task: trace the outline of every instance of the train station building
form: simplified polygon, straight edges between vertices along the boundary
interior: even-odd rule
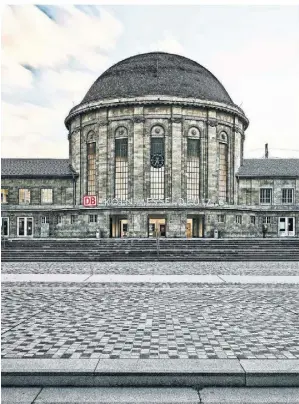
[[[90,88],[80,104],[71,109],[64,122],[68,131],[69,159],[2,159],[2,180],[1,191],[2,213],[2,235],[9,237],[59,238],[120,237],[167,237],[171,238],[212,237],[261,237],[264,228],[268,237],[299,237],[299,159],[269,159],[243,159],[245,135],[249,122],[243,110],[234,103],[223,86],[212,73],[194,61],[178,55],[154,52],[131,57],[116,64],[103,73]]]

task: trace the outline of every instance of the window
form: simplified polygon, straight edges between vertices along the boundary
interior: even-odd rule
[[[90,142],[92,143],[87,143],[87,194],[90,195],[95,195],[96,191],[95,189],[96,177],[96,142]]]
[[[19,189],[19,204],[29,204],[30,202],[30,190],[28,189]]]
[[[272,202],[272,189],[270,188],[261,188],[260,191],[260,203],[263,204],[271,204]]]
[[[284,188],[286,189],[282,189],[282,203],[285,204],[293,204],[293,200],[294,190],[291,188]]]
[[[165,195],[164,194],[164,166],[165,158],[164,141],[164,137],[151,137],[151,148],[150,161],[151,165],[150,170],[151,177],[150,192],[150,198],[155,199],[164,200]]]
[[[8,189],[1,189],[1,203],[8,203]]]
[[[42,224],[46,224],[49,223],[49,217],[47,216],[42,216],[41,218],[41,222]]]
[[[256,222],[256,217],[254,216],[250,216],[250,222],[251,224],[255,224]]]
[[[264,216],[263,219],[263,224],[271,224],[271,217],[267,216]]]
[[[127,200],[128,196],[128,138],[120,138],[115,140],[115,194],[114,192],[115,198],[122,200]]]
[[[41,203],[44,204],[52,204],[53,202],[53,189],[41,189]]]
[[[219,185],[218,183],[219,189],[219,200],[226,202],[227,196],[227,144],[223,143],[219,143]]]
[[[218,214],[218,223],[225,223],[225,215],[224,214],[220,214],[219,216]]]
[[[200,139],[192,139],[188,138],[187,141],[187,200],[195,200],[199,198],[199,185],[200,177],[199,179],[200,171]]]
[[[62,222],[62,216],[58,215],[57,217],[56,215],[56,224],[61,224]]]
[[[78,216],[76,215],[71,215],[71,224],[77,223],[78,220]]]
[[[242,224],[242,216],[240,215],[236,215],[236,223],[238,224]]]
[[[89,215],[89,223],[97,223],[97,217],[98,219],[97,215],[93,214],[91,215]]]

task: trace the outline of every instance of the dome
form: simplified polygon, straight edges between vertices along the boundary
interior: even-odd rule
[[[214,75],[205,68],[196,62],[182,56],[159,52],[154,52],[134,56],[126,59],[114,65],[104,72],[93,84],[80,104],[107,99],[140,97],[151,95],[156,96],[160,95],[187,98],[193,98],[224,103],[234,105],[232,100],[223,86]]]

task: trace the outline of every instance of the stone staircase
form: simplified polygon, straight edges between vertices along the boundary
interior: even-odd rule
[[[59,262],[108,261],[150,261],[154,260],[169,261],[299,261],[299,239],[181,239],[159,239],[152,239],[41,239],[7,240],[2,243],[2,262],[27,262],[46,261]]]

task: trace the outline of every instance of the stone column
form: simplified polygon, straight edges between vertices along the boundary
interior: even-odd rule
[[[208,159],[207,163],[208,173],[208,192],[207,199],[209,199],[213,202],[218,202],[218,166],[217,162],[219,158],[218,153],[217,130],[216,112],[210,110],[208,118],[208,130],[207,139]]]
[[[134,116],[133,120],[134,124],[134,133],[133,156],[133,165],[134,163],[133,172],[133,200],[136,202],[144,199],[143,190],[144,175],[143,154],[143,142],[144,126],[143,107],[134,107]]]
[[[97,153],[98,151],[98,173],[97,171],[98,179],[98,191],[99,189],[98,196],[99,202],[104,201],[107,197],[107,157],[108,159],[107,152],[107,147],[108,127],[107,114],[105,110],[105,115],[100,117],[99,127],[98,148]]]
[[[181,198],[182,180],[181,176],[182,170],[182,117],[173,117],[172,120],[172,177],[171,175],[172,181],[172,202],[176,202]]]

